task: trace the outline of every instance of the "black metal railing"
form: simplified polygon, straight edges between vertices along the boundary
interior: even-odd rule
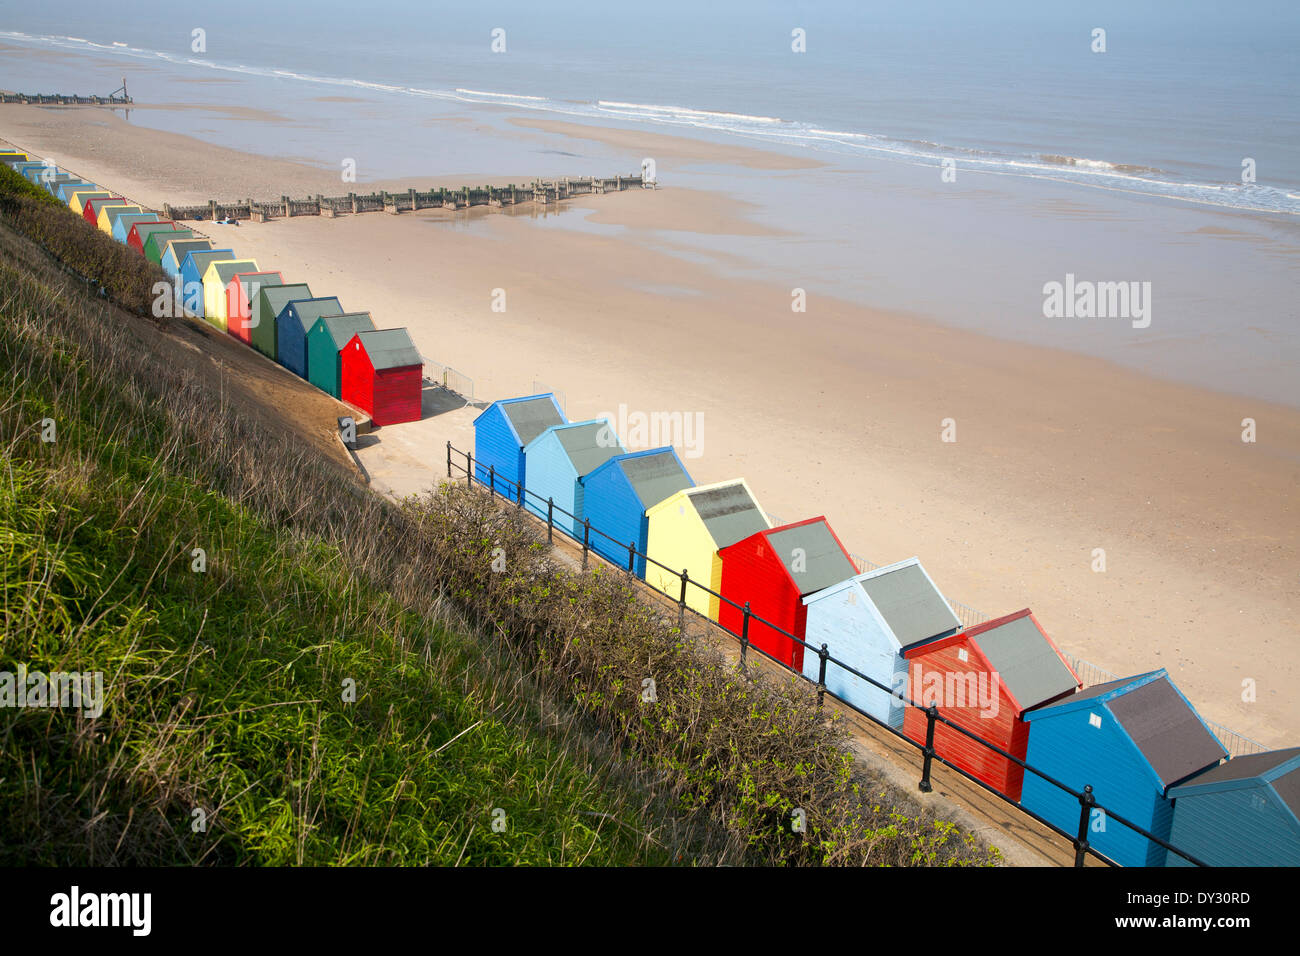
[[[920,704],[898,689],[891,688],[830,655],[827,644],[817,648],[753,612],[749,601],[739,603],[690,578],[687,568],[678,571],[639,551],[635,540],[624,544],[592,526],[589,519],[579,517],[556,505],[552,497],[544,499],[517,482],[497,474],[494,466],[476,465],[471,452],[455,449],[449,440],[446,444],[447,478],[455,479],[455,470],[461,471],[470,485],[477,484],[539,520],[545,515],[548,542],[553,543],[556,529],[582,546],[582,568],[587,569],[592,552],[593,534],[628,552],[627,564],[619,568],[633,578],[638,557],[681,579],[678,600],[678,626],[684,629],[687,611],[739,641],[740,667],[745,670],[751,650],[813,685],[820,710],[827,695],[843,707],[921,751],[922,770],[918,788],[924,792],[932,791],[931,770],[936,761],[1073,843],[1075,867],[1082,866],[1089,855],[1109,866],[1119,865],[1096,849],[1088,838],[1094,813],[1100,810],[1108,824],[1113,821],[1198,867],[1209,865],[1099,803],[1090,784],[1078,791],[939,713],[937,706]],[[936,752],[935,728],[941,724],[1050,784],[1075,799],[1080,807],[1079,826],[1072,834]],[[926,714],[926,737],[924,744],[829,690],[825,679],[830,664]],[[750,627],[754,621],[818,656],[818,680],[814,681],[749,640]],[[740,633],[734,632],[688,606],[688,588],[693,587],[741,612]],[[555,522],[557,515],[568,518],[583,530],[580,538]],[[537,501],[535,507],[526,507],[531,500]],[[463,467],[455,458],[463,455]],[[657,592],[673,597],[657,587]]]

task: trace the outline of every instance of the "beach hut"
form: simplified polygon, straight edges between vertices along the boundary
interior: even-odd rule
[[[119,216],[130,213],[144,213],[143,207],[127,202],[107,203],[101,206],[97,218],[97,225],[100,230],[111,237],[113,233],[113,226]]]
[[[718,551],[772,526],[757,502],[743,478],[728,481],[684,489],[647,510],[649,548],[646,575],[646,582],[677,600],[681,594],[681,570],[686,570],[693,585],[687,585],[687,606],[714,621],[718,621],[719,599],[701,588],[721,593],[722,561]]]
[[[147,260],[161,265],[168,243],[190,239],[198,239],[202,238],[186,227],[176,224],[175,228],[170,231],[161,230],[151,231],[149,236],[143,241],[143,249],[144,255]]]
[[[206,307],[206,298],[203,280],[209,265],[215,261],[235,259],[232,249],[205,249],[188,252],[180,268],[180,280],[187,309],[200,315],[204,314]]]
[[[248,344],[272,360],[276,359],[277,342],[275,318],[287,303],[296,299],[308,299],[313,297],[309,286],[304,282],[260,287],[256,297],[252,299],[251,315],[248,325]]]
[[[67,204],[75,193],[81,191],[91,191],[99,189],[96,185],[79,179],[72,179],[58,184],[53,194],[61,201]]]
[[[93,226],[97,226],[99,218],[101,207],[108,204],[129,205],[126,200],[119,196],[111,195],[107,197],[92,197],[83,204],[82,213],[86,221]]]
[[[1030,725],[1026,763],[1078,792],[1090,784],[1098,806],[1125,818],[1170,843],[1172,806],[1168,790],[1220,762],[1227,753],[1163,669],[1094,686],[1056,703],[1029,711],[1023,717]],[[1087,838],[1097,851],[1124,866],[1162,866],[1165,861],[1165,849],[1095,809]],[[1068,833],[1076,834],[1081,813],[1078,799],[1031,772],[1025,773],[1020,804]]]
[[[198,237],[194,237],[186,239],[176,239],[170,238],[163,240],[164,250],[160,263],[165,272],[175,280],[179,279],[182,264],[189,253],[196,251],[210,250],[212,246],[211,241]]]
[[[66,183],[80,183],[85,182],[73,175],[65,173],[57,173],[57,174],[41,178],[38,183],[52,195],[57,197],[59,188]]]
[[[203,276],[204,298],[204,317],[225,331],[227,327],[228,286],[237,274],[256,272],[258,267],[255,261],[250,259],[220,259],[209,262]]]
[[[526,485],[525,506],[540,517],[548,516],[548,498],[554,501],[553,521],[556,526],[580,539],[583,535],[584,491],[581,479],[613,457],[627,453],[608,421],[602,419],[551,425],[523,447],[523,470]],[[506,486],[502,493],[509,495],[515,490]]]
[[[252,306],[261,288],[279,286],[283,285],[283,277],[279,271],[258,271],[254,272],[237,273],[227,287],[227,332],[245,343],[249,345]]]
[[[768,623],[750,619],[747,635],[751,644],[798,671],[804,667],[804,649],[785,634],[803,639],[807,610],[802,599],[855,575],[857,570],[844,547],[823,516],[775,528],[763,529],[719,550],[722,565],[720,592],[726,600],[719,601],[718,623],[738,636],[744,631],[743,607],[748,601],[752,613]]]
[[[341,398],[341,368],[340,353],[353,336],[362,331],[374,331],[374,325],[368,312],[362,312],[320,317],[308,333],[306,341],[308,381],[334,398]]]
[[[315,297],[307,299],[298,299],[289,301],[276,317],[277,361],[302,378],[307,379],[309,359],[306,346],[306,336],[317,320],[323,316],[341,315],[344,311],[337,297]]]
[[[1300,866],[1300,747],[1235,757],[1168,790],[1173,803],[1170,843],[1212,866]],[[1167,853],[1167,866],[1188,866],[1193,865],[1175,853]]]
[[[158,218],[151,222],[145,221],[134,223],[127,235],[127,246],[143,256],[144,252],[144,245],[150,235],[156,231],[176,232],[177,226],[174,221]]]
[[[12,165],[17,163],[29,161],[28,154],[19,151],[9,150],[4,150],[0,152],[0,162],[4,162]]]
[[[159,218],[156,214],[143,212],[117,216],[114,222],[111,234],[114,239],[127,246],[130,230],[139,222],[154,223],[159,222]]]
[[[74,191],[68,202],[70,208],[79,215],[84,215],[84,207],[90,200],[97,199],[112,198],[112,192],[97,187]]]
[[[473,425],[475,431],[474,474],[476,482],[488,483],[493,473],[498,480],[498,488],[508,495],[515,495],[518,485],[526,483],[526,469],[523,452],[524,447],[549,427],[568,422],[553,394],[548,393],[495,401],[475,418]]]
[[[903,650],[909,672],[908,698],[924,706],[935,705],[939,715],[1024,761],[1030,727],[1022,718],[1029,709],[1056,701],[1080,689],[1080,680],[1029,609],[1024,610],[959,631],[951,636]],[[1020,799],[1024,768],[945,724],[936,721],[934,745],[937,754],[1015,800]],[[925,712],[915,707],[904,707],[903,730],[911,738],[921,744],[926,742],[928,722]]]
[[[647,510],[684,488],[693,487],[694,483],[671,446],[623,454],[612,457],[580,479],[583,486],[583,512],[591,527],[590,542],[592,549],[617,566],[630,569],[639,577],[644,578],[648,538]],[[636,555],[629,555],[629,547],[634,547]]]
[[[340,353],[342,399],[366,411],[375,425],[382,426],[420,420],[421,412],[423,361],[405,328],[357,332]]]
[[[879,721],[903,730],[906,703],[890,694],[907,690],[908,666],[904,651],[955,634],[962,624],[916,556],[893,564],[851,576],[803,597],[806,614],[805,641],[815,649],[826,643],[831,657],[891,690],[886,692],[835,663],[827,664],[826,689]],[[804,656],[803,673],[815,681],[819,677],[820,657],[810,653]]]

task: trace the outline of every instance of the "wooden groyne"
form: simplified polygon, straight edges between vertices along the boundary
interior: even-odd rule
[[[89,96],[54,94],[0,93],[0,103],[39,105],[80,105],[125,106],[130,105],[134,102],[131,97],[114,95],[102,96]]]
[[[172,220],[219,220],[224,219],[262,221],[300,216],[334,216],[367,212],[402,213],[432,208],[461,209],[477,206],[504,206],[528,203],[548,204],[578,196],[654,187],[654,182],[643,182],[641,173],[603,178],[594,177],[535,181],[526,185],[489,186],[433,189],[424,192],[413,188],[403,192],[349,193],[341,196],[327,197],[319,194],[312,198],[294,199],[286,195],[272,201],[238,200],[231,202],[209,200],[208,204],[183,206],[163,203],[163,215]]]

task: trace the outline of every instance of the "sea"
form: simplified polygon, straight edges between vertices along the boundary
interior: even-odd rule
[[[1300,3],[1263,0],[1246,5],[1202,0],[1096,0],[1087,4],[1001,0],[650,2],[626,5],[518,2],[441,3],[394,0],[329,5],[289,0],[110,4],[65,0],[57,9],[8,3],[0,14],[0,87],[27,92],[109,93],[125,82],[140,107],[123,113],[134,124],[334,169],[351,160],[359,182],[418,176],[573,176],[639,172],[643,158],[597,142],[520,129],[519,117],[669,134],[814,160],[812,169],[770,169],[702,161],[656,165],[659,186],[715,190],[745,202],[767,234],[735,236],[657,230],[663,250],[741,277],[805,290],[813,322],[819,298],[864,304],[994,336],[1103,358],[1154,375],[1258,400],[1300,405]],[[547,218],[547,226],[622,236],[624,227],[588,223],[582,213]],[[1051,307],[1053,289],[1090,290],[1065,310]],[[671,276],[654,276],[667,295],[685,293]]]

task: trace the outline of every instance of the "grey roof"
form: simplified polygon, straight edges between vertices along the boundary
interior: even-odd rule
[[[738,481],[724,486],[688,491],[688,496],[718,549],[728,546],[768,527],[761,511],[743,483]]]
[[[1054,699],[1078,687],[1078,681],[1029,615],[1019,618],[971,637],[988,659],[1002,684],[1008,689],[1022,709],[1028,709]]]
[[[1109,708],[1151,766],[1165,788],[1219,761],[1225,755],[1222,746],[1204,726],[1195,712],[1164,676],[1108,701]]]
[[[862,586],[904,648],[960,627],[960,621],[917,563],[908,565],[861,581]]]
[[[1236,757],[1198,775],[1185,786],[1190,787],[1229,782],[1257,777],[1290,760],[1300,754],[1300,747],[1296,747]]]
[[[330,336],[337,350],[341,350],[354,335],[360,332],[374,330],[374,325],[369,312],[358,312],[327,316],[323,316],[319,319]]]
[[[191,258],[200,278],[204,275],[208,266],[215,261],[233,258],[233,251],[229,249],[208,249],[206,250],[192,250],[185,258]]]
[[[615,440],[612,444],[606,436],[602,445],[602,432],[607,436],[613,433],[606,422],[590,422],[564,426],[556,429],[555,435],[570,460],[578,476],[585,476],[613,457],[625,453],[624,449]]]
[[[258,294],[259,299],[264,296],[272,314],[271,319],[277,317],[279,312],[291,301],[298,299],[311,298],[310,287],[304,283],[293,283],[261,287]]]
[[[692,482],[674,454],[667,450],[660,452],[621,459],[622,469],[643,507],[648,509],[678,491],[692,486]]]
[[[1289,772],[1273,780],[1272,785],[1275,791],[1296,817],[1300,820],[1300,768]]]
[[[196,249],[211,248],[212,244],[210,240],[194,237],[196,238],[183,238],[171,241],[172,251],[176,255],[178,266],[182,264],[187,253]]]
[[[357,333],[373,367],[377,370],[406,367],[423,364],[422,358],[410,338],[405,328],[365,331]]]
[[[840,546],[824,521],[810,523],[776,530],[767,535],[767,540],[774,552],[784,564],[804,596],[841,582],[857,574],[857,570]],[[793,568],[796,549],[801,549],[803,558],[801,570]]]
[[[324,315],[338,315],[343,313],[341,305],[336,297],[317,297],[313,298],[291,300],[286,304],[286,308],[292,308],[303,333],[309,331],[316,321]]]
[[[231,259],[233,260],[220,260],[214,261],[218,277],[224,284],[228,284],[237,273],[252,271],[244,267],[253,260]]]
[[[526,445],[548,428],[563,423],[563,419],[559,413],[553,400],[548,396],[518,401],[510,401],[501,406],[503,412],[511,423],[519,437],[521,445]]]

